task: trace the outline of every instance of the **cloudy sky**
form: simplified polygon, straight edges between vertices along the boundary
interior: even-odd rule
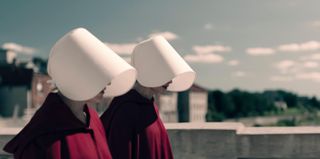
[[[234,88],[238,88],[253,91],[261,91],[267,89],[275,89],[280,88],[296,92],[303,95],[316,95],[320,98],[320,1],[316,0],[243,0],[239,1],[231,0],[143,0],[127,1],[111,0],[97,1],[79,0],[75,1],[57,0],[30,0],[26,1],[12,0],[0,0],[0,47],[13,49],[25,56],[39,56],[47,59],[50,48],[58,38],[70,30],[77,27],[85,27],[115,51],[125,58],[129,57],[133,47],[140,41],[144,40],[153,35],[160,34],[164,36],[188,62],[198,74],[196,83],[210,89],[221,89],[227,91]]]

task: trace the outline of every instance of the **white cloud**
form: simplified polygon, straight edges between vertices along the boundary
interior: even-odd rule
[[[320,21],[313,21],[312,23],[311,21],[311,26],[315,28],[320,28]]]
[[[203,46],[195,45],[192,49],[198,54],[204,54],[218,52],[229,52],[231,51],[231,47],[219,45],[207,45]]]
[[[289,60],[284,60],[282,61],[281,61],[276,64],[275,63],[275,67],[279,69],[281,73],[285,73],[283,74],[295,72],[297,71],[297,66],[296,68],[297,63],[295,61]]]
[[[123,43],[110,43],[106,42],[105,44],[112,49],[112,50],[121,55],[128,55],[132,54],[132,52],[134,48],[138,43],[137,42]],[[177,39],[179,37],[175,34],[167,31],[168,32],[163,32],[153,33],[148,36],[149,38],[155,36],[160,35],[164,37],[168,41]],[[135,39],[139,42],[143,41],[144,39],[143,37],[139,37]]]
[[[303,63],[303,67],[306,68],[316,68],[320,65],[316,62],[312,61],[307,61]]]
[[[207,45],[203,46],[195,45],[192,49],[194,50],[196,54],[191,54],[184,56],[184,59],[187,61],[197,63],[220,63],[224,61],[224,57],[223,57],[220,55],[214,54],[217,52],[227,52],[231,51],[231,48],[226,46],[218,45]]]
[[[232,66],[236,66],[239,65],[240,62],[237,60],[230,60],[229,62],[228,60],[228,65]]]
[[[275,50],[271,48],[249,48],[246,50],[247,54],[254,56],[263,56],[275,54]]]
[[[232,73],[232,76],[239,77],[243,77],[247,75],[245,72],[241,71],[237,71],[237,72]]]
[[[304,60],[320,60],[320,53],[315,53],[317,54],[307,55],[309,56],[304,56],[299,59]]]
[[[318,68],[319,64],[319,63],[313,61],[295,62],[297,61],[288,60],[284,60],[275,64],[275,67],[284,75],[278,76],[273,76],[269,79],[272,81],[284,81],[303,80],[308,80],[320,82],[320,72],[308,72],[308,69],[311,69]]]
[[[206,30],[210,30],[214,29],[214,28],[213,24],[209,23],[208,23],[204,25],[204,29]]]
[[[247,54],[255,56],[266,55],[271,55],[276,53],[276,51],[289,52],[295,52],[312,51],[319,50],[320,48],[320,42],[318,41],[316,41],[312,40],[314,41],[309,41],[301,43],[296,43],[284,44],[280,45],[276,48],[259,48],[261,47],[253,48],[249,48],[246,50]]]
[[[284,82],[293,81],[293,78],[289,76],[273,76],[269,79],[272,81],[279,82]]]
[[[310,51],[320,49],[320,42],[316,41],[307,41],[309,42],[302,43],[301,42],[300,47],[302,51]]]
[[[307,51],[312,51],[320,49],[320,42],[316,41],[307,41],[309,42],[299,43],[295,43],[280,45],[278,48],[279,51],[290,52]]]
[[[184,58],[186,61],[196,63],[219,63],[223,62],[224,58],[222,56],[211,53],[209,54],[193,54],[185,55]]]
[[[285,82],[297,80],[305,80],[309,81],[320,82],[320,72],[300,72],[293,75],[289,76],[273,76],[269,79],[272,81],[279,82]]]
[[[304,80],[319,82],[320,82],[320,72],[310,72],[310,69],[314,69],[319,67],[319,63],[315,61],[299,61],[287,60],[283,60],[275,64],[275,67],[284,75],[277,76],[273,76],[269,79],[272,81],[283,81]],[[313,59],[316,57],[310,56],[308,56],[303,58],[305,60]]]
[[[163,32],[159,32],[150,34],[149,37],[151,37],[159,35],[163,36],[165,39],[169,41],[174,40],[179,38],[178,35],[177,35],[174,33],[167,31]]]
[[[120,44],[112,43],[107,43],[105,44],[109,47],[115,52],[121,55],[130,55],[132,52],[134,48],[137,44],[135,43],[124,43]]]
[[[15,43],[11,42],[9,43],[4,43],[2,46],[2,48],[14,51],[14,52],[21,53],[29,55],[33,55],[37,50],[34,48],[26,46],[22,46],[22,45]]]
[[[302,73],[296,74],[296,78],[298,79],[305,80],[309,80],[317,82],[320,82],[320,72],[310,72],[306,73]]]
[[[299,44],[298,44],[292,43],[294,44],[288,44],[280,45],[278,48],[279,51],[289,51],[293,52],[296,51],[300,51],[300,47]]]

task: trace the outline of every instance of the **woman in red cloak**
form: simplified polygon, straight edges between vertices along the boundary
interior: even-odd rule
[[[109,107],[101,117],[104,126],[106,131],[109,148],[114,159],[172,159],[173,155],[168,135],[159,115],[158,108],[155,104],[153,96],[166,90],[173,91],[182,91],[188,89],[192,84],[195,78],[195,72],[189,66],[165,39],[161,35],[140,43],[136,46],[133,52],[131,62],[138,72],[137,81],[134,89],[121,96],[114,98]]]
[[[125,93],[131,88],[134,83],[136,74],[135,69],[128,64],[108,48],[104,44],[85,29],[79,28],[73,30],[60,39],[53,47],[49,56],[48,65],[48,72],[57,88],[59,93],[50,93],[43,104],[35,114],[29,123],[23,128],[21,132],[17,135],[5,146],[4,150],[14,154],[14,158],[19,159],[108,159],[112,158],[108,147],[104,129],[96,111],[87,104],[99,102],[104,94],[116,96]]]

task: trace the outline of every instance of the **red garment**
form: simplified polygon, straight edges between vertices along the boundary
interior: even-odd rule
[[[168,136],[165,128],[159,116],[158,110],[153,101],[143,97],[136,90],[131,90],[126,94],[115,98],[108,109],[101,117],[101,119],[106,131],[109,147],[112,155],[114,159],[172,159],[173,156]]]
[[[37,111],[29,123],[24,127],[22,131],[11,140],[4,148],[5,151],[14,154],[14,158],[19,159],[63,159],[67,158],[72,159],[108,159],[112,158],[106,142],[105,132],[102,124],[95,110],[86,106],[84,110],[88,117],[88,126],[75,117],[67,105],[66,106],[57,94],[52,93],[48,95],[42,107]]]

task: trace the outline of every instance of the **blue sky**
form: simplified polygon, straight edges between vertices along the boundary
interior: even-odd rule
[[[280,88],[296,92],[303,95],[316,95],[320,98],[320,1],[314,0],[243,0],[239,1],[231,0],[161,0],[109,1],[105,0],[95,1],[80,0],[74,1],[56,0],[52,1],[44,0],[30,0],[26,1],[10,0],[0,0],[0,46],[17,50],[21,55],[47,57],[51,47],[63,34],[76,27],[85,27],[115,51],[125,58],[129,56],[132,49],[136,43],[149,37],[154,34],[160,34],[166,37],[169,41],[197,72],[197,83],[210,89],[221,89],[226,91],[237,88],[253,91],[261,91],[265,89],[275,89]]]

